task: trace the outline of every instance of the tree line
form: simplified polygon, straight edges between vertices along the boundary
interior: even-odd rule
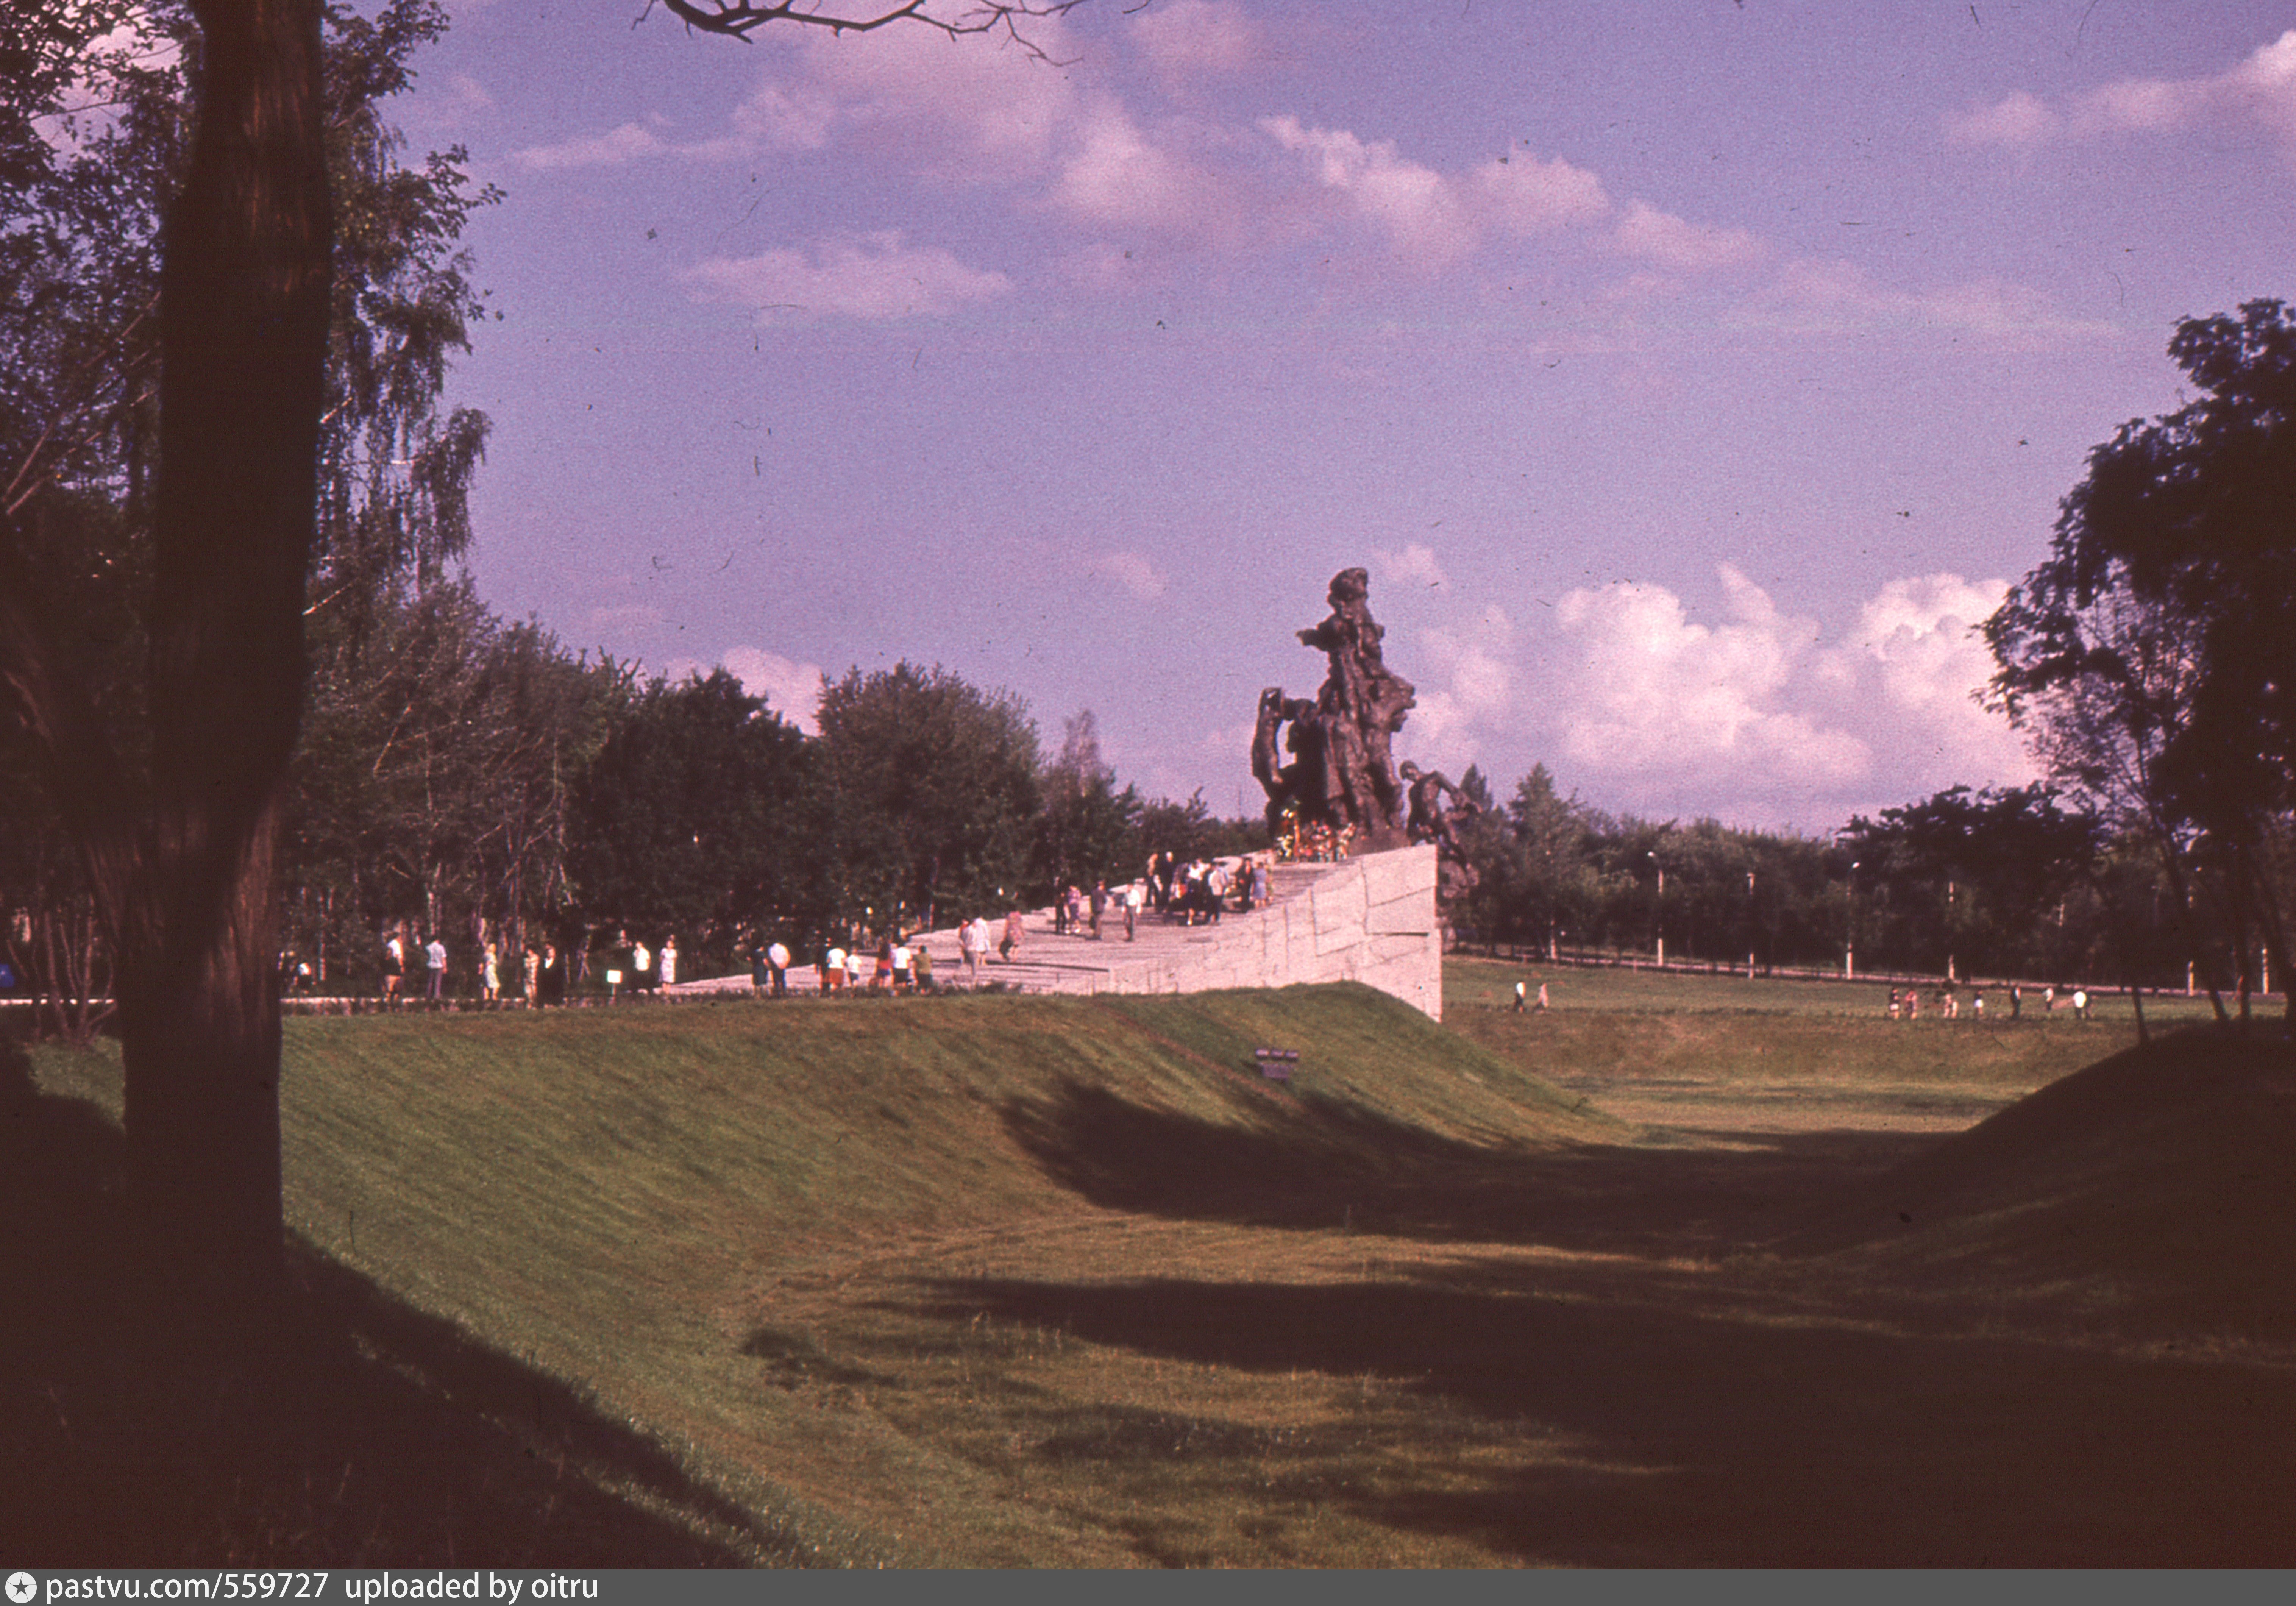
[[[1562,795],[1543,765],[1521,781],[1504,807],[1488,807],[1488,786],[1471,769],[1462,789],[1488,806],[1462,835],[1478,881],[1455,920],[1462,941],[1550,957],[1628,958],[1719,969],[1912,975],[1958,979],[2104,979],[2156,987],[2185,986],[2188,973],[2230,975],[2237,956],[2226,933],[2193,926],[2141,834],[2113,831],[2096,815],[2070,811],[2051,784],[1976,791],[1960,785],[1818,837],[1611,815]]]

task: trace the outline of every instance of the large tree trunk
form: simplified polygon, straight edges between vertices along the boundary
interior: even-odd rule
[[[121,938],[120,1014],[131,1186],[162,1267],[180,1267],[220,1294],[238,1283],[258,1294],[276,1281],[282,1246],[275,852],[284,782],[299,725],[306,676],[301,615],[314,516],[329,305],[332,228],[324,135],[321,12],[317,0],[194,0],[203,34],[198,130],[187,183],[168,221],[162,283],[161,444],[156,496],[157,564],[149,698],[153,735],[152,801],[116,917]]]

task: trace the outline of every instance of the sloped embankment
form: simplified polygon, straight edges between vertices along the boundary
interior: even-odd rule
[[[1781,1246],[1791,1251],[1854,1255],[1912,1282],[1956,1282],[2029,1291],[2074,1290],[2136,1331],[2285,1344],[2296,1340],[2296,1058],[2289,1045],[2205,1030],[2183,1033],[2121,1053],[2052,1084],[1965,1132],[1943,1138],[1882,1178],[1834,1202],[1819,1222]]]
[[[778,1387],[756,1334],[758,1301],[789,1277],[841,1279],[889,1255],[960,1257],[968,1245],[1102,1226],[1167,1207],[1257,1220],[1256,1200],[1334,1229],[1368,1201],[1398,1222],[1470,1215],[1526,1153],[1618,1131],[1570,1097],[1368,987],[1347,984],[1260,991],[1092,999],[988,997],[651,1005],[549,1015],[397,1016],[290,1021],[284,1109],[290,1216],[312,1243],[411,1304],[572,1385],[594,1412],[671,1447],[689,1473],[747,1504],[773,1533],[806,1535],[822,1560],[912,1561],[947,1553],[964,1524],[1021,1520],[962,1495],[979,1473],[861,1413],[825,1416],[810,1398]],[[905,1501],[870,1493],[944,1489],[949,1532],[938,1533]],[[1289,1085],[1263,1081],[1252,1061],[1261,1045],[1298,1050],[1300,1070]],[[571,1454],[554,1422],[536,1422],[537,1454]],[[1030,1531],[1013,1553],[1052,1554],[1054,1538]]]

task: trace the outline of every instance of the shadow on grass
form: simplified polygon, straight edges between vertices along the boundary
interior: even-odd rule
[[[39,1093],[20,1049],[0,1043],[0,1274],[8,1314],[0,1329],[0,1552],[14,1566],[690,1567],[742,1565],[772,1557],[778,1546],[748,1512],[696,1486],[658,1446],[594,1410],[560,1381],[491,1351],[299,1242],[291,1247],[289,1307],[265,1352],[223,1363],[190,1357],[127,1269],[121,1135],[94,1106]]]
[[[1586,1565],[2290,1565],[2296,1535],[2286,1521],[2296,1373],[2282,1361],[2226,1351],[2152,1352],[2053,1307],[2046,1332],[2014,1284],[1891,1290],[1841,1266],[1758,1251],[1841,1210],[1866,1234],[1874,1183],[1941,1140],[1898,1133],[1706,1134],[1724,1148],[1593,1146],[1512,1149],[1445,1139],[1324,1106],[1280,1117],[1241,1107],[1234,1127],[1144,1109],[1103,1090],[1073,1085],[1005,1115],[1011,1129],[1052,1176],[1096,1203],[1186,1219],[1374,1232],[1491,1250],[1431,1263],[1364,1250],[1381,1274],[1346,1282],[941,1279],[923,1283],[919,1313],[952,1325],[981,1318],[1052,1330],[1148,1356],[1259,1373],[1375,1381],[1352,1454],[1258,1438],[1234,1459],[1235,1484],[1270,1502],[1323,1499],[1396,1529],[1464,1537],[1527,1561]],[[1111,1465],[1132,1454],[1100,1405],[1081,1405],[1034,1426],[1069,1459],[1101,1443]],[[1220,1454],[1231,1423],[1183,1435],[1159,1417],[1149,1437]],[[1520,1243],[1582,1252],[1585,1259],[1509,1255]]]
[[[2152,1359],[2009,1336],[1915,1331],[1623,1260],[1431,1270],[1422,1279],[1300,1286],[1162,1279],[1107,1283],[941,1278],[923,1284],[919,1315],[1033,1324],[1149,1356],[1278,1376],[1305,1372],[1331,1380],[1334,1418],[1354,1428],[1336,1452],[1328,1429],[1286,1442],[1241,1423],[1082,1404],[1037,1422],[1046,1461],[1105,1460],[1114,1472],[1145,1457],[1216,1463],[1216,1484],[1270,1508],[1327,1502],[1391,1528],[1464,1537],[1522,1561],[1584,1565],[2287,1565],[2296,1555],[2287,1516],[2286,1430],[2296,1422],[2296,1379],[2285,1367]]]
[[[1229,1125],[1136,1104],[1106,1089],[1070,1079],[1043,1098],[1009,1102],[1002,1113],[1008,1130],[1052,1179],[1096,1205],[1177,1218],[1304,1229],[1345,1227],[1439,1241],[1538,1242],[1579,1250],[1693,1255],[1725,1254],[1807,1225],[1811,1202],[1887,1170],[1933,1138],[1866,1132],[1702,1135],[1710,1147],[1675,1149],[1587,1144],[1539,1147],[1471,1142],[1434,1134],[1350,1106],[1303,1098],[1295,1109],[1238,1100],[1238,1122]]]

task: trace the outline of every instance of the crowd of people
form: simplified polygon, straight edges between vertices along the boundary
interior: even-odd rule
[[[599,953],[565,952],[547,941],[511,949],[486,941],[458,988],[450,978],[450,955],[443,932],[402,924],[383,932],[381,958],[381,1001],[385,1008],[467,1001],[472,979],[481,1005],[547,1008],[583,994],[613,1002],[653,998],[678,983],[679,955],[676,935],[664,935],[658,949],[620,930]],[[933,955],[923,942],[900,932],[816,938],[800,955],[778,936],[746,950],[752,995],[777,998],[790,996],[792,974],[808,968],[819,995],[925,993],[986,985],[988,966],[1014,964],[1029,936],[1027,917],[1016,908],[996,922],[978,916],[956,929],[960,975],[936,976]],[[1182,862],[1168,852],[1152,856],[1142,876],[1111,889],[1105,880],[1062,887],[1051,910],[1053,934],[1098,941],[1120,925],[1125,940],[1136,940],[1140,922],[1150,916],[1193,926],[1264,906],[1269,899],[1269,855]],[[312,968],[291,953],[282,958],[283,992],[309,991]]]

